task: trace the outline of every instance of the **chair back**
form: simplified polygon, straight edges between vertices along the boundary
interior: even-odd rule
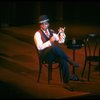
[[[36,52],[38,56],[39,65],[40,63],[41,65],[41,60],[40,53],[36,46],[34,39],[33,41],[33,45],[35,48]]]
[[[97,35],[95,34],[89,34],[85,37],[84,41],[85,53],[85,57],[90,56],[98,56],[99,54],[99,47],[100,49],[99,44],[99,39]]]

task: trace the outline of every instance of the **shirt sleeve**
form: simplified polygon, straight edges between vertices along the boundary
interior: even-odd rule
[[[41,36],[39,32],[36,32],[34,36],[34,41],[36,46],[38,50],[42,50],[46,48],[51,46],[51,42],[49,40],[46,42],[44,44],[41,38]]]

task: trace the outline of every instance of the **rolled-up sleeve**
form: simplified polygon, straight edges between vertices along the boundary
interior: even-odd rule
[[[51,46],[51,42],[49,40],[46,42],[44,44],[41,38],[41,36],[39,32],[36,32],[34,36],[34,41],[36,46],[38,50],[42,50],[46,48]]]

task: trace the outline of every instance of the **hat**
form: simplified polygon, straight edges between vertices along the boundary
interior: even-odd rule
[[[41,15],[39,18],[39,22],[40,24],[43,23],[50,21],[49,20],[48,16],[46,15]]]

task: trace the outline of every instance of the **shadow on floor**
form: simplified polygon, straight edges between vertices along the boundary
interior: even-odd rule
[[[6,99],[11,98],[33,98],[33,96],[32,96],[21,89],[17,86],[13,84],[1,81],[0,82],[0,98],[8,98]]]
[[[96,100],[100,99],[100,95],[98,94],[89,94],[84,96],[71,97],[67,99],[72,100],[79,100],[83,99],[83,100],[85,99],[88,100],[86,99],[91,100],[89,99],[95,100],[96,98]]]

